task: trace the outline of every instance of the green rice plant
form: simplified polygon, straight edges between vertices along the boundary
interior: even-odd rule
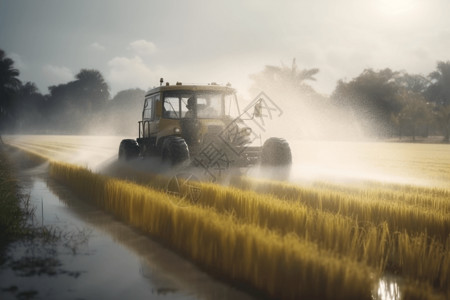
[[[233,214],[219,214],[214,210],[185,203],[181,206],[173,204],[180,200],[161,192],[131,183],[105,177],[91,172],[83,168],[59,163],[52,162],[50,166],[51,176],[67,184],[82,197],[99,205],[125,221],[165,242],[205,267],[232,280],[246,283],[274,298],[283,299],[313,298],[328,299],[370,299],[370,289],[374,282],[373,271],[364,264],[345,258],[341,258],[328,251],[322,250],[315,244],[304,240],[293,234],[281,236],[270,229],[237,222]]]

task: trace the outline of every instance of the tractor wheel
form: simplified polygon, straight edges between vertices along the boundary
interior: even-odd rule
[[[190,158],[188,146],[186,142],[183,138],[175,136],[170,136],[165,139],[163,143],[162,150],[162,157],[163,161],[169,162],[173,166],[180,164],[184,162]]]
[[[137,158],[139,156],[140,150],[138,143],[135,140],[131,139],[123,139],[120,144],[118,156],[120,160],[129,160]]]
[[[292,159],[291,150],[289,145],[287,141],[281,138],[272,137],[266,140],[262,148],[261,155],[261,165],[265,167],[286,167],[292,165]]]

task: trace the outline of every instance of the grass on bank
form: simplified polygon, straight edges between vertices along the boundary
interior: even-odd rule
[[[0,251],[4,249],[8,244],[22,237],[28,233],[29,229],[26,222],[30,212],[23,206],[23,198],[20,194],[18,183],[14,176],[12,171],[13,169],[12,165],[5,153],[4,146],[0,144]]]

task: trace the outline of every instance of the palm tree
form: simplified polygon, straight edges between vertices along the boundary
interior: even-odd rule
[[[14,61],[6,56],[4,51],[0,48],[0,128],[11,116],[11,112],[12,100],[15,94],[21,85],[21,81],[17,78],[19,75],[19,71],[13,67]]]
[[[75,76],[77,80],[73,82],[79,97],[81,101],[85,101],[85,104],[92,108],[88,109],[89,110],[93,109],[98,110],[102,105],[106,103],[110,96],[109,91],[109,87],[105,80],[103,76],[98,70],[93,70],[83,69]]]
[[[271,87],[278,89],[287,89],[294,90],[303,94],[314,94],[315,92],[311,86],[305,82],[310,81],[316,81],[315,76],[320,70],[316,68],[310,69],[298,70],[295,59],[294,57],[291,67],[285,65],[279,66],[266,65],[263,71],[259,73],[251,75],[250,77],[254,82],[254,90],[262,90]]]

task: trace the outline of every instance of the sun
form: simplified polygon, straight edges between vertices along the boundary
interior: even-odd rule
[[[418,0],[377,0],[378,4],[378,7],[381,13],[394,16],[409,14],[411,12],[416,8],[418,4]]]

